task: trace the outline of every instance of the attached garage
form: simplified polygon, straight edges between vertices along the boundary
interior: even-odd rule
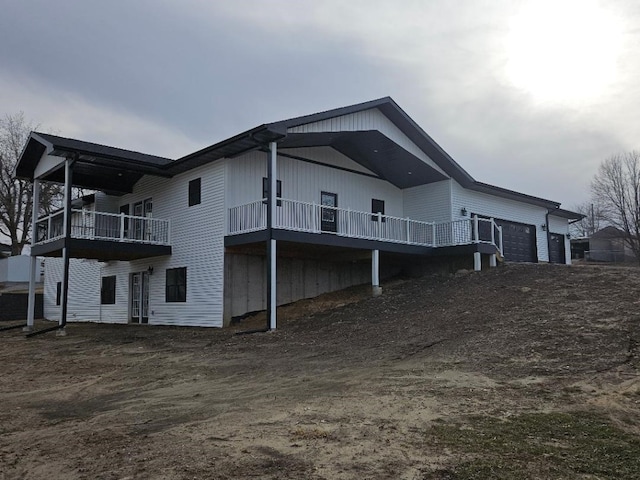
[[[496,223],[502,227],[503,237],[503,251],[505,260],[515,262],[537,262],[536,229],[534,225],[525,224],[496,219]]]

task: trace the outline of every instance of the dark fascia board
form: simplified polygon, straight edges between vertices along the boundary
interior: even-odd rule
[[[580,220],[587,217],[585,215],[580,213],[567,210],[559,208],[549,211],[550,215],[563,218],[570,220]]]
[[[560,203],[510,190],[503,188],[480,182],[475,181],[470,185],[466,186],[468,189],[492,195],[527,203],[554,210],[559,209]]]
[[[550,209],[559,209],[560,203],[483,183],[477,181],[450,156],[390,97],[384,97],[379,99],[309,115],[293,118],[270,124],[285,129],[332,118],[351,114],[374,108],[378,109],[398,127],[401,131],[423,151],[441,168],[452,178],[465,188],[493,195],[539,206]]]
[[[348,115],[375,108],[379,109],[390,120],[410,139],[419,147],[441,168],[450,176],[457,180],[461,185],[466,186],[474,182],[473,178],[458,164],[390,97],[384,97],[378,99],[362,103],[289,119],[269,124],[270,126],[280,128],[284,130],[309,123],[317,122],[340,116]]]
[[[63,152],[75,152],[86,155],[115,160],[119,159],[143,165],[154,165],[160,167],[172,163],[172,159],[114,147],[110,146],[42,133],[34,132],[35,136],[47,142],[56,150]]]
[[[87,163],[154,175],[169,176],[159,168],[171,162],[170,159],[88,142],[35,132],[31,133],[16,166],[16,175],[20,178],[32,180],[35,168],[45,151],[49,154],[63,157],[72,155]]]
[[[278,141],[286,136],[286,130],[272,124],[263,124],[217,143],[202,149],[176,160],[170,164],[165,166],[165,170],[173,174],[180,173],[196,167],[200,165],[202,159],[206,157],[207,161],[214,161],[227,156],[235,156],[239,154],[264,147],[268,143],[272,141]]]

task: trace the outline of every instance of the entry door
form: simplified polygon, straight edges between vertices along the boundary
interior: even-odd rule
[[[322,208],[321,215],[321,230],[328,232],[337,232],[337,225],[338,213],[336,209],[338,205],[337,200],[337,194],[328,192],[321,192],[321,205],[324,207],[334,207],[332,208]]]
[[[134,222],[134,238],[137,240],[149,240],[151,232],[150,226],[150,222],[136,219]],[[152,218],[152,199],[145,199],[145,201],[134,203],[133,216]]]
[[[551,233],[549,235],[549,259],[550,263],[557,263],[564,264],[566,259],[565,252],[565,239],[564,235]]]
[[[131,307],[131,323],[148,323],[149,291],[149,272],[137,272],[132,274],[131,275],[131,289],[130,293]]]

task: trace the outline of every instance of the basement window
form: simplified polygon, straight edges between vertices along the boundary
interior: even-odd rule
[[[372,204],[372,214],[371,221],[378,221],[378,215],[375,215],[379,213],[381,214],[380,222],[386,222],[386,217],[384,216],[385,212],[385,204],[384,200],[372,199],[371,206]]]
[[[101,294],[101,304],[115,304],[116,294],[116,276],[108,276],[102,277]]]
[[[201,177],[193,180],[189,181],[188,192],[188,202],[189,206],[197,205],[201,203]]]
[[[56,285],[56,306],[62,305],[61,304],[61,300],[62,284],[61,282],[57,282]]]
[[[166,302],[186,302],[187,276],[187,270],[185,266],[180,268],[166,269]]]
[[[268,203],[268,193],[269,187],[268,178],[263,177],[262,182],[262,193],[263,203],[266,204]],[[281,199],[282,195],[282,184],[281,180],[276,180],[276,197]],[[277,200],[276,202],[277,206],[282,206],[282,200]]]

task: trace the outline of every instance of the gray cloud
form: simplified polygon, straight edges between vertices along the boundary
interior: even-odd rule
[[[508,59],[506,44],[510,17],[518,10],[516,2],[402,2],[402,9],[396,2],[300,2],[243,0],[234,3],[191,0],[182,2],[128,1],[31,0],[6,2],[0,20],[0,61],[8,90],[0,94],[5,109],[22,103],[27,117],[60,120],[60,110],[69,110],[63,125],[79,137],[167,155],[154,149],[176,143],[170,154],[175,156],[222,139],[258,124],[390,95],[465,168],[479,180],[564,202],[568,206],[586,198],[590,178],[603,157],[635,146],[638,118],[635,107],[640,100],[640,62],[635,57],[639,34],[632,27],[639,11],[629,2],[606,2],[606,6],[625,19],[627,42],[619,60],[620,80],[610,88],[610,95],[592,104],[544,104],[511,84],[505,72]],[[134,133],[124,128],[142,130],[137,142]],[[88,124],[99,121],[103,110],[105,125]],[[85,123],[72,123],[74,115]],[[163,142],[154,142],[154,137],[165,137]],[[11,85],[23,87],[20,94]]]

